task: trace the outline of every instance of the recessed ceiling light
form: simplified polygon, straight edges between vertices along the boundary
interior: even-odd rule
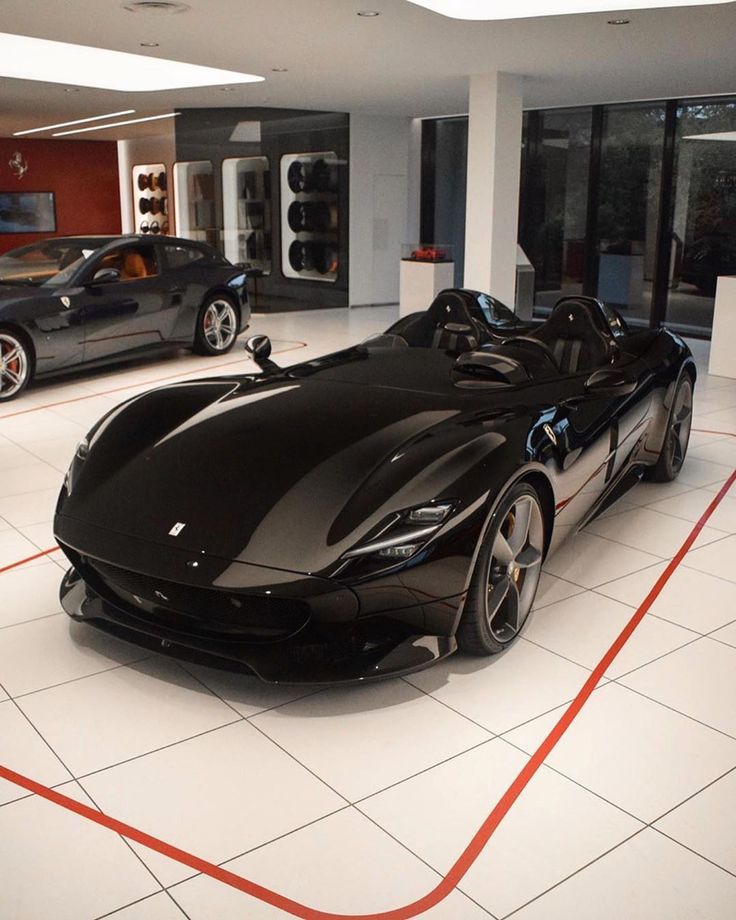
[[[69,121],[21,131],[14,132],[13,136],[17,137],[49,130],[92,122],[131,114],[135,114],[135,110],[123,110],[102,115]]]
[[[158,42],[146,41],[147,42],[142,42],[141,41],[140,46],[146,48],[150,48],[159,47],[159,43]]]
[[[380,11],[364,10],[358,12],[357,15],[361,17],[370,18],[377,17],[380,15]]]
[[[189,11],[191,8],[188,4],[174,0],[133,0],[133,2],[122,3],[123,9],[130,12],[137,13],[172,14],[179,14]]]
[[[451,18],[469,20],[500,20],[595,12],[623,10],[710,5],[714,3],[725,3],[731,0],[606,0],[531,0],[495,0],[491,3],[486,0],[409,0],[414,4]]]
[[[129,92],[147,92],[263,81],[263,77],[149,56],[4,33],[0,33],[0,76],[19,79]]]
[[[135,119],[126,120],[103,125],[99,125],[68,131],[54,133],[52,136],[57,137],[94,131],[105,130],[111,128],[166,119],[178,116],[180,112],[173,112],[160,115],[144,117]]]
[[[630,19],[612,19],[607,21],[607,24],[615,26],[620,26],[630,24]]]
[[[272,67],[272,72],[279,73],[283,73],[288,72],[288,68],[284,67],[274,67],[273,69]]]

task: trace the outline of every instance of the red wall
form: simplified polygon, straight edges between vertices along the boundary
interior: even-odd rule
[[[121,233],[117,147],[115,142],[76,140],[50,140],[15,138],[0,138],[0,191],[51,191],[55,193],[56,220],[57,225],[56,234],[0,234],[0,253],[51,235],[96,234]],[[8,162],[16,151],[20,151],[28,165],[28,170],[20,181],[11,171]]]

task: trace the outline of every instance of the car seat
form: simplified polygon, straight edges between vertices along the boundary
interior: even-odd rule
[[[530,335],[549,346],[563,374],[571,374],[589,372],[601,367],[614,359],[618,351],[618,347],[597,302],[593,298],[564,298],[557,303],[549,318]]]

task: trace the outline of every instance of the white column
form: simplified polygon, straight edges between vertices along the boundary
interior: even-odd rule
[[[470,76],[464,286],[490,293],[513,309],[515,301],[516,256],[518,227],[522,124],[523,78],[509,73],[498,72]]]

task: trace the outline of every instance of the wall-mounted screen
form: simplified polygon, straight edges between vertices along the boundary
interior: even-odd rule
[[[0,192],[0,233],[23,233],[56,232],[56,225],[54,192]]]

